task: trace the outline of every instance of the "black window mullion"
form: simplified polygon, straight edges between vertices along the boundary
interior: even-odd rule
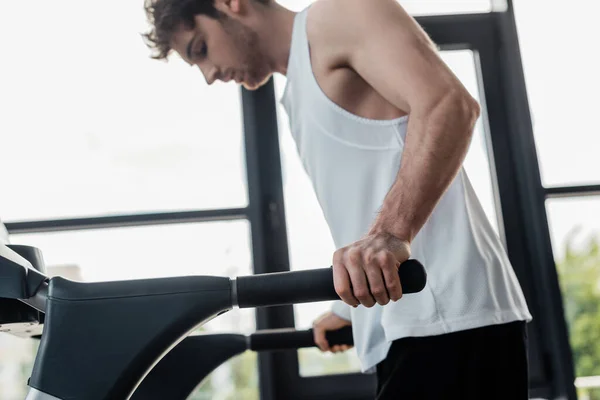
[[[223,221],[248,219],[248,212],[246,208],[236,208],[234,209],[226,209],[204,210],[172,212],[112,215],[93,217],[73,218],[4,222],[10,234],[19,234],[99,229],[156,225],[188,223]]]
[[[486,106],[489,119],[492,146],[495,156],[497,179],[505,233],[505,243],[508,254],[522,287],[531,311],[537,317],[529,328],[530,342],[530,384],[538,391],[542,389],[549,393],[548,381],[551,377],[547,370],[547,361],[543,361],[550,350],[540,350],[540,336],[539,332],[545,330],[538,319],[539,315],[538,311],[544,307],[534,283],[535,275],[526,242],[522,210],[516,184],[514,178],[518,172],[515,168],[515,161],[507,134],[509,130],[504,102],[496,68],[494,49],[488,45],[478,50],[479,53],[486,96]]]
[[[242,98],[249,198],[249,217],[251,226],[254,273],[264,273],[286,271],[290,269],[284,202],[274,86],[273,78],[266,85],[255,91],[242,90]],[[259,364],[260,394],[262,400],[272,400],[288,398],[287,394],[290,389],[292,377],[298,375],[298,361],[296,352],[258,353]],[[274,329],[294,326],[294,315],[292,305],[256,309],[257,329]]]
[[[595,196],[600,196],[600,185],[583,185],[579,186],[569,186],[551,187],[547,187],[544,189],[545,191],[546,198],[557,198],[572,197]]]
[[[494,15],[491,13],[483,13],[479,14],[447,15],[415,17],[416,20],[437,46],[444,50],[450,50],[470,48],[478,48],[485,39],[483,34],[489,32],[494,20]]]

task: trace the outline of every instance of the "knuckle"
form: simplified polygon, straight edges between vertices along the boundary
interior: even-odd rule
[[[341,297],[346,297],[352,294],[349,286],[345,284],[336,284],[335,287],[336,293]]]
[[[354,296],[359,299],[362,300],[368,299],[370,297],[368,291],[362,288],[356,288],[354,292]]]
[[[347,299],[351,294],[351,291],[348,289],[343,289],[339,290],[336,290],[337,295],[343,299]]]
[[[406,255],[407,259],[411,257],[411,247],[406,243],[404,243],[405,257]]]
[[[353,295],[351,290],[349,289],[345,289],[347,290],[342,291],[342,293],[340,293],[340,297],[348,301],[351,299]]]
[[[399,289],[400,289],[400,287],[399,283],[395,280],[394,280],[387,284],[387,286],[388,290],[395,291]]]
[[[372,294],[376,296],[381,296],[385,294],[386,294],[386,289],[380,286],[375,286],[371,291]]]
[[[346,252],[347,258],[350,263],[357,264],[361,262],[362,260],[362,253],[360,249],[356,248],[352,248]]]
[[[373,250],[372,248],[367,248],[364,252],[364,261],[368,264],[372,263],[376,258],[376,254]]]
[[[390,299],[386,297],[386,298],[381,299],[377,302],[381,305],[387,305],[390,301]]]
[[[335,251],[333,255],[333,261],[334,265],[339,264],[343,261],[344,255],[345,250],[343,248]]]
[[[385,251],[381,251],[377,253],[377,260],[381,265],[385,265],[389,264],[390,260],[390,253]]]

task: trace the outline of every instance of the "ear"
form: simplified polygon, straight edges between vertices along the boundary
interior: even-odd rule
[[[216,9],[228,15],[234,14],[235,15],[240,15],[244,14],[247,10],[247,0],[214,0],[214,5]]]

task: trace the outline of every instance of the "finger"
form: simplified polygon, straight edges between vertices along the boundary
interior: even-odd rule
[[[341,299],[346,303],[354,307],[356,307],[360,303],[358,299],[354,296],[352,289],[351,281],[346,266],[335,259],[333,269],[334,281],[334,285],[336,292]]]
[[[362,253],[358,250],[349,250],[345,265],[351,280],[352,290],[354,297],[358,299],[362,305],[369,308],[374,306],[376,302],[371,294],[367,278],[365,274],[362,256]]]
[[[353,346],[345,345],[334,345],[336,346],[332,346],[332,352],[335,353],[339,353],[344,352],[350,349]]]
[[[325,331],[325,330],[317,326],[313,326],[313,335],[314,341],[317,346],[321,351],[325,352],[330,350],[329,344],[326,338]]]
[[[398,271],[399,263],[391,252],[389,252],[381,256],[383,258],[379,261],[383,263],[382,271],[388,295],[393,302],[397,301],[401,298],[403,293]]]
[[[385,305],[389,303],[389,296],[386,287],[379,259],[375,258],[371,258],[368,265],[364,266],[369,284],[371,294],[380,305]]]
[[[342,345],[341,348],[342,351],[346,351],[350,350],[353,346],[347,345]]]

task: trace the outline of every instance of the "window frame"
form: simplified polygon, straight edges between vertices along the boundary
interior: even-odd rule
[[[491,147],[489,155],[498,207],[499,227],[501,235],[534,317],[529,327],[531,390],[531,397],[576,399],[574,368],[552,249],[544,200],[549,197],[600,194],[600,185],[590,186],[544,188],[541,181],[512,5],[508,0],[508,7],[501,12],[414,17],[442,50],[469,49],[473,51],[479,66],[481,95],[486,123],[485,129]],[[243,208],[112,215],[93,217],[4,222],[10,234],[17,234],[122,227],[247,219],[250,225],[254,273],[290,271],[274,83],[272,78],[265,86],[254,92],[241,89],[248,197],[248,206]],[[259,353],[258,358],[260,398],[264,400],[281,399],[320,399],[330,397],[353,399],[371,399],[375,385],[375,376],[362,374],[346,374],[304,378],[300,376],[297,351]],[[264,307],[256,310],[256,329],[269,329],[293,327],[295,323],[293,306]]]

